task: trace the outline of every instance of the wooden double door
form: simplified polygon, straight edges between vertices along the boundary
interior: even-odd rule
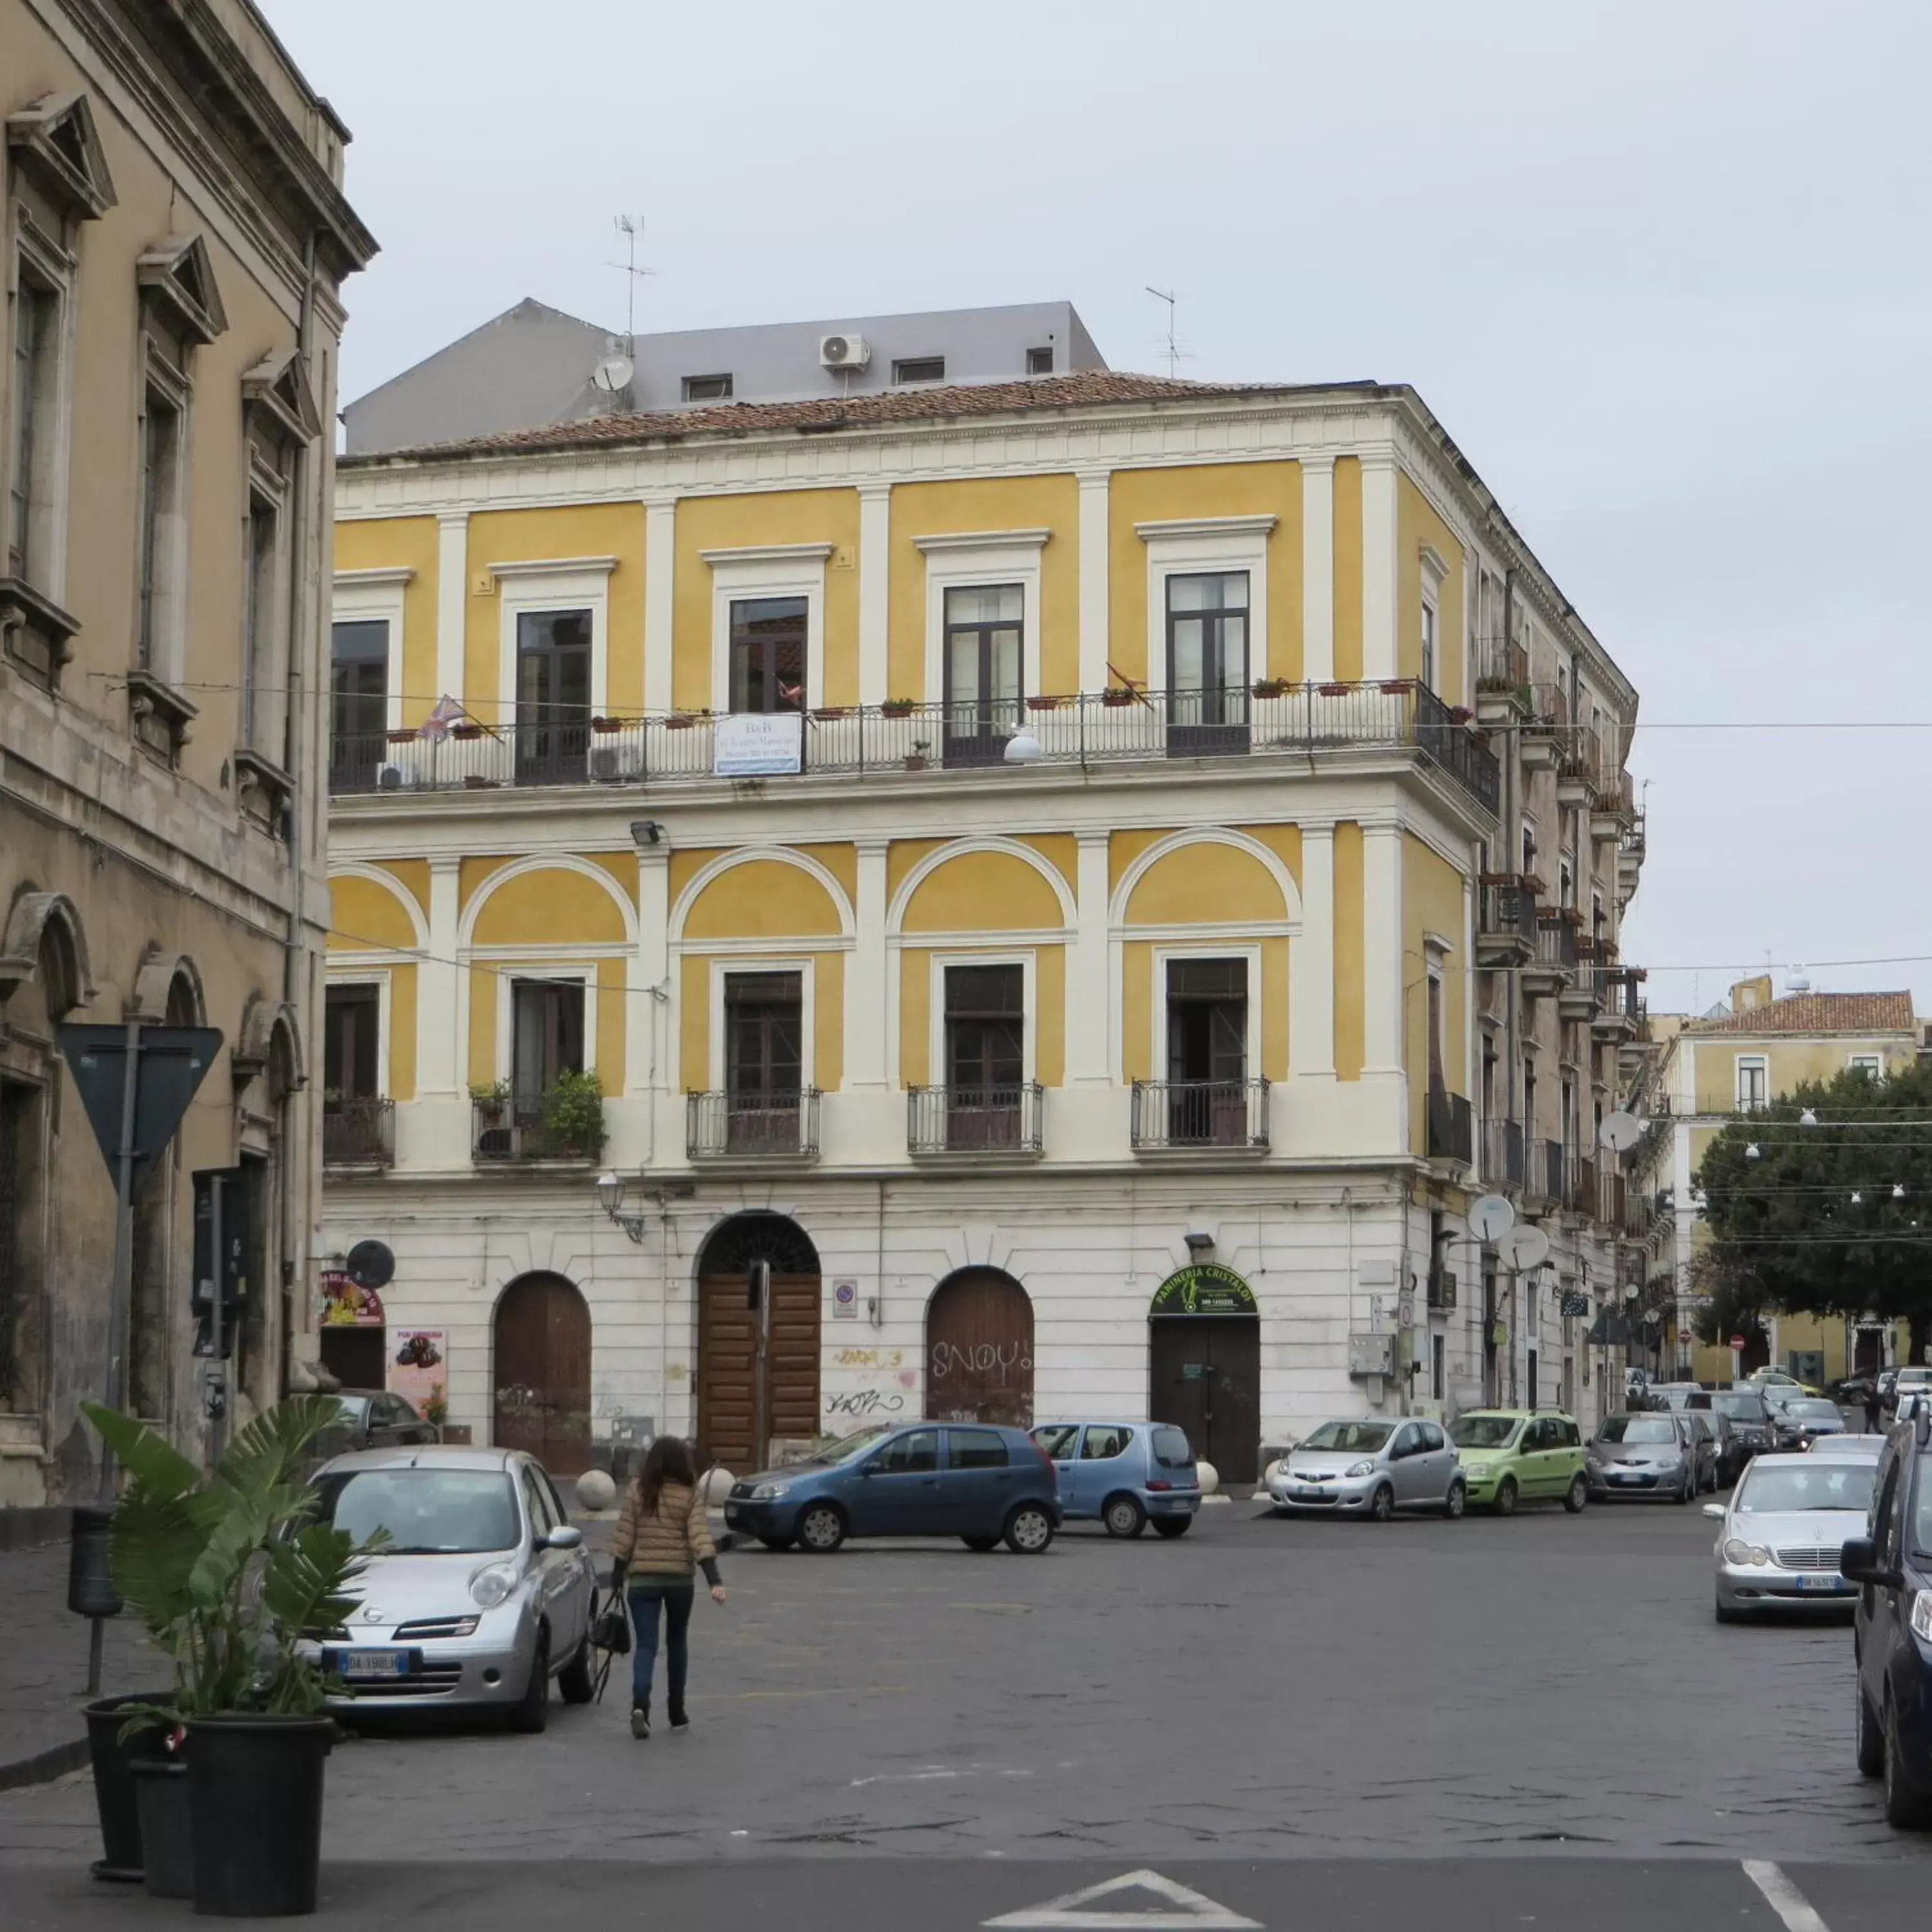
[[[697,1451],[700,1468],[715,1462],[740,1475],[766,1466],[768,1449],[757,1442],[758,1310],[752,1304],[747,1274],[700,1277]],[[767,1438],[811,1438],[820,1432],[820,1278],[818,1274],[773,1272],[770,1277],[770,1321],[764,1371]]]
[[[1252,1315],[1156,1316],[1150,1319],[1149,1418],[1183,1428],[1196,1454],[1213,1463],[1223,1484],[1252,1483],[1258,1476],[1260,1426],[1259,1320]]]
[[[1029,1296],[1017,1281],[996,1269],[974,1268],[952,1275],[940,1286],[928,1305],[926,1324],[926,1415],[938,1421],[988,1423],[1030,1428],[1034,1418],[1034,1314]]]
[[[534,1455],[553,1475],[573,1475],[584,1472],[591,1464],[591,1322],[587,1306],[574,1285],[560,1276],[536,1273],[512,1282],[499,1301],[494,1319],[494,1392],[493,1442],[499,1447],[521,1450]]]

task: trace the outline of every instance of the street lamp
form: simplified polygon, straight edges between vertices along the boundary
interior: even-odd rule
[[[1023,724],[1007,741],[1003,754],[1005,763],[1016,765],[1030,765],[1040,762],[1045,754],[1039,739]]]
[[[1816,1114],[1812,1108],[1807,1107],[1802,1110],[1799,1117],[1798,1124],[1808,1127],[1816,1127],[1820,1124]]]
[[[623,1231],[633,1244],[641,1245],[646,1223],[644,1214],[625,1209],[626,1185],[623,1178],[614,1171],[608,1171],[598,1175],[595,1187],[598,1201],[609,1220]]]
[[[1756,1142],[1748,1144],[1744,1153],[1744,1157],[1749,1161],[1756,1161],[1761,1158],[1760,1148]]]

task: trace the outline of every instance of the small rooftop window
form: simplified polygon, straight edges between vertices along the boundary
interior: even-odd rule
[[[1054,350],[1051,344],[1043,346],[1029,348],[1027,352],[1027,372],[1029,376],[1048,374],[1054,371]]]
[[[895,384],[942,382],[946,378],[946,364],[944,356],[896,359],[892,364],[892,379]]]
[[[734,378],[730,372],[684,376],[682,382],[682,399],[687,402],[700,402],[730,399],[734,394]]]

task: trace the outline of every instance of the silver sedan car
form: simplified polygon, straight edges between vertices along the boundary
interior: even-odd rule
[[[1464,1513],[1467,1492],[1456,1450],[1438,1424],[1426,1418],[1334,1419],[1320,1424],[1273,1467],[1265,1482],[1269,1499],[1276,1515],[1306,1514],[1359,1516],[1385,1522],[1399,1510],[1428,1510],[1459,1519]]]
[[[1718,1622],[1733,1622],[1766,1610],[1851,1610],[1856,1606],[1856,1586],[1840,1575],[1838,1567],[1844,1542],[1864,1534],[1876,1465],[1864,1458],[1795,1453],[1759,1455],[1749,1463],[1726,1504],[1708,1504],[1704,1513],[1721,1524],[1715,1545],[1715,1614]]]
[[[427,1446],[358,1451],[326,1462],[314,1478],[322,1517],[362,1541],[382,1530],[388,1540],[356,1585],[362,1598],[338,1641],[310,1648],[337,1684],[330,1702],[336,1712],[469,1707],[500,1709],[516,1730],[533,1732],[544,1728],[553,1677],[566,1702],[587,1702],[592,1692],[590,1640],[596,1591],[593,1564],[545,1471],[528,1454],[504,1449]]]

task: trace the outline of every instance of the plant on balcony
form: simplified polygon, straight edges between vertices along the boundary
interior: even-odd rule
[[[1060,696],[1041,694],[1029,696],[1026,701],[1028,710],[1036,712],[1052,712],[1061,708],[1064,700]]]
[[[1414,688],[1415,680],[1406,678],[1381,680],[1379,688],[1384,694],[1398,695],[1406,694]]]
[[[1472,722],[1474,714],[1470,707],[1459,705],[1450,707],[1448,712],[1450,722],[1457,724],[1466,724]]]
[[[904,768],[909,770],[921,770],[927,768],[928,760],[928,757],[931,747],[929,740],[915,741],[910,751],[904,758]]]
[[[1118,708],[1130,704],[1135,701],[1138,694],[1132,687],[1124,685],[1113,685],[1105,687],[1101,694],[1101,700],[1104,706]]]
[[[493,1124],[500,1120],[513,1094],[513,1083],[506,1078],[490,1083],[474,1083],[470,1088],[470,1096],[488,1122]]]
[[[458,723],[451,727],[451,735],[453,739],[467,742],[480,739],[484,735],[482,726],[472,723]]]
[[[909,716],[916,707],[916,700],[906,698],[896,698],[883,701],[880,707],[881,716],[890,718],[899,718]]]
[[[856,707],[846,705],[820,706],[808,714],[815,722],[830,722],[849,718]]]
[[[1256,681],[1252,687],[1252,695],[1258,700],[1278,698],[1287,694],[1292,688],[1288,680],[1280,678],[1268,678]]]
[[[626,728],[626,721],[619,717],[602,715],[593,716],[590,721],[592,733],[607,734],[618,733]]]
[[[387,742],[392,743],[406,743],[415,742],[418,735],[416,728],[404,727],[389,729],[386,734]]]
[[[694,713],[675,713],[667,716],[664,721],[666,729],[681,730],[692,728],[698,722]]]
[[[579,1072],[561,1072],[544,1100],[542,1126],[545,1151],[554,1157],[592,1159],[601,1151],[604,1138],[603,1097],[599,1078],[593,1069]]]
[[[1348,695],[1354,688],[1348,682],[1330,681],[1322,683],[1318,687],[1322,695],[1335,697]]]

